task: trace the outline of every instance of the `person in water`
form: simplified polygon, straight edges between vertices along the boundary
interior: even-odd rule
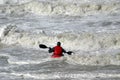
[[[67,53],[61,46],[61,42],[57,42],[57,45],[55,47],[51,48],[49,46],[49,48],[48,52],[51,53],[53,52],[52,56],[50,57],[54,58],[58,58],[64,56],[63,52],[66,53]]]

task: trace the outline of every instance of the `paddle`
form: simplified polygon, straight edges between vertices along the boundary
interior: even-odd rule
[[[70,55],[74,52],[71,51],[66,52],[68,55]]]
[[[40,49],[41,48],[45,48],[43,49],[48,48],[47,46],[43,44],[39,44]]]
[[[47,46],[43,44],[39,44],[39,47],[45,49],[50,47],[47,47]],[[70,55],[74,52],[71,51],[66,52],[68,55]]]

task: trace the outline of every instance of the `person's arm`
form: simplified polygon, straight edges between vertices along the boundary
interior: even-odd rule
[[[50,46],[48,52],[50,53],[54,52],[54,46],[52,49]]]
[[[63,49],[63,52],[68,54],[69,55],[70,55],[74,52],[70,51],[66,52],[67,51]]]
[[[66,50],[64,49],[62,49],[62,52],[66,53]]]

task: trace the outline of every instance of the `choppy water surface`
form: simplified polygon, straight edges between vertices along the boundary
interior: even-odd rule
[[[1,0],[0,15],[0,80],[120,80],[120,22],[120,5],[119,1],[115,0],[103,0],[99,1],[95,0],[68,0],[70,1],[65,0],[65,2],[62,0],[61,1],[57,0],[56,1],[52,0],[35,0],[37,1],[23,0],[17,1],[11,0],[11,2],[6,0],[4,1]],[[64,48],[68,51],[70,50],[74,52],[73,55],[70,56],[66,54],[63,58],[58,59],[54,59],[50,58],[51,54],[49,54],[47,49],[40,49],[38,45],[42,43],[47,45],[51,47],[55,46],[57,41],[61,41]]]
[[[0,50],[0,79],[3,80],[39,80],[45,80],[43,79],[52,80],[72,80],[80,80],[78,79],[87,80],[119,80],[120,78],[120,66],[110,65],[102,65],[104,66],[96,65],[82,65],[70,63],[67,59],[68,56],[63,59],[51,59],[47,57],[51,55],[47,53],[48,52],[42,50],[26,49],[18,47],[12,47],[10,48],[5,48]]]

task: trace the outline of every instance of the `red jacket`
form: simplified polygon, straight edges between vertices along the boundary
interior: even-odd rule
[[[52,58],[58,58],[64,56],[63,53],[63,52],[67,52],[60,46],[55,46],[53,49],[53,53]]]

